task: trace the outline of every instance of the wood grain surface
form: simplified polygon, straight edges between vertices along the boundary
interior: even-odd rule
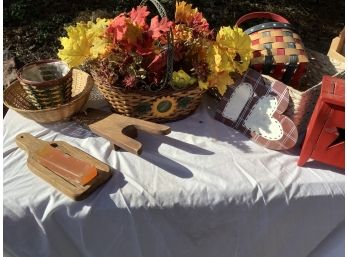
[[[60,191],[74,200],[83,200],[109,179],[113,175],[109,166],[83,151],[63,141],[59,141],[47,142],[37,138],[28,133],[21,133],[16,136],[16,144],[22,149],[27,152],[28,155],[27,164],[30,170],[35,174]],[[47,144],[57,148],[63,152],[75,158],[89,162],[97,168],[97,176],[84,186],[72,181],[66,179],[48,169],[39,163],[36,152]]]
[[[137,137],[137,131],[140,130],[151,134],[166,135],[170,133],[171,129],[169,126],[139,119],[118,114],[111,114],[95,109],[90,109],[86,110],[87,114],[79,114],[72,118],[80,124],[88,127],[95,134],[105,138],[115,145],[125,150],[140,156],[142,149],[142,143],[134,139]]]

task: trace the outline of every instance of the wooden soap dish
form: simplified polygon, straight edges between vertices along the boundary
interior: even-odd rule
[[[83,151],[65,142],[61,141],[46,142],[35,137],[28,133],[24,133],[16,135],[16,142],[19,147],[27,152],[28,154],[27,164],[30,170],[36,175],[40,177],[57,189],[74,200],[83,200],[104,183],[112,176],[112,173],[109,166]],[[48,144],[75,158],[86,161],[94,165],[97,169],[97,176],[87,184],[83,186],[75,182],[66,179],[55,173],[43,166],[38,161],[36,152],[46,144]]]

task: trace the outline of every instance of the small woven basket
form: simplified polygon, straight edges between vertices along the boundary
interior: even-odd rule
[[[281,81],[286,84],[291,84],[295,86],[299,85],[301,78],[305,74],[308,63],[308,59],[302,40],[288,20],[281,16],[270,12],[254,12],[242,16],[236,23],[237,26],[241,26],[246,21],[268,19],[272,22],[265,22],[249,28],[245,30],[245,33],[249,35],[251,40],[252,56],[250,64],[252,68],[263,74],[272,76],[274,78]]]
[[[320,94],[322,82],[322,77],[325,75],[329,75],[335,77],[344,78],[345,72],[345,64],[337,60],[328,57],[328,56],[312,50],[307,49],[309,60],[308,70],[306,74],[302,79],[300,86],[295,88],[290,85],[288,87],[290,97],[289,106],[285,114],[293,120],[298,130],[299,134],[305,133],[309,121],[314,109],[316,103]]]
[[[64,62],[57,60],[43,60],[37,62],[28,64],[19,69],[17,76],[18,80],[22,86],[28,97],[27,98],[36,109],[43,109],[57,106],[69,102],[71,98],[72,86],[72,71]]]
[[[56,107],[37,110],[30,100],[27,94],[17,79],[4,91],[4,104],[9,108],[17,112],[23,116],[27,118],[35,121],[39,123],[50,123],[65,120],[72,116],[75,113],[81,110],[81,109],[87,101],[94,84],[92,77],[88,74],[80,70],[74,69],[72,71],[72,96],[71,100],[67,103],[60,105]]]

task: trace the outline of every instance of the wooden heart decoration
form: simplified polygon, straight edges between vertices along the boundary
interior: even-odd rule
[[[282,114],[287,109],[289,101],[289,94],[286,85],[281,82],[274,80],[270,81],[259,73],[250,68],[239,81],[234,86],[229,86],[218,107],[215,118],[225,124],[238,130],[247,136],[253,141],[270,149],[279,150],[283,150],[291,148],[296,144],[298,137],[297,128],[290,118]]]

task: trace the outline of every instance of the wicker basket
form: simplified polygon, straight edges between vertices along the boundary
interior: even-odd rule
[[[90,71],[100,91],[112,107],[114,111],[120,114],[141,119],[160,123],[174,121],[185,118],[193,112],[200,104],[204,91],[199,89],[198,84],[192,87],[182,90],[168,86],[172,77],[173,67],[173,35],[171,30],[167,35],[167,46],[164,48],[167,54],[165,76],[158,86],[159,90],[158,91],[134,90],[118,88],[111,84],[105,79],[99,76],[95,69]],[[147,2],[151,2],[156,8],[162,19],[167,16],[164,8],[158,0],[144,0],[139,4],[144,6]]]
[[[305,74],[308,63],[308,59],[302,40],[288,20],[278,14],[267,12],[253,12],[245,15],[238,19],[236,25],[239,27],[246,22],[261,20],[266,19],[272,21],[253,26],[245,30],[245,33],[249,35],[251,40],[252,56],[250,63],[251,67],[261,73],[269,75],[286,84],[299,85],[301,78]]]
[[[35,107],[28,98],[28,96],[20,84],[18,80],[14,81],[4,92],[4,103],[8,108],[12,109],[28,119],[31,119],[39,123],[50,123],[59,121],[67,119],[77,112],[81,109],[88,99],[89,95],[94,83],[92,77],[86,73],[80,70],[74,69],[72,72],[72,97],[70,102],[58,106],[53,108],[49,108],[38,110]]]
[[[179,120],[188,116],[197,109],[204,93],[197,85],[184,90],[179,90],[177,91],[168,89],[157,92],[149,92],[145,91],[143,92],[119,89],[108,85],[95,76],[93,76],[96,84],[103,95],[112,107],[114,111],[123,115],[160,123]]]
[[[44,109],[48,107],[52,107],[69,102],[71,98],[72,86],[72,71],[64,62],[57,60],[44,60],[28,64],[18,70],[17,77],[28,97],[27,98],[36,109]]]
[[[321,90],[322,80],[323,75],[328,75],[343,78],[345,73],[344,63],[338,61],[334,59],[331,59],[327,56],[312,50],[306,50],[309,58],[309,64],[307,73],[302,79],[300,87],[296,89],[292,86],[288,86],[289,93],[290,97],[289,106],[285,114],[293,120],[298,130],[299,134],[303,134],[306,130],[308,123],[313,111]]]

